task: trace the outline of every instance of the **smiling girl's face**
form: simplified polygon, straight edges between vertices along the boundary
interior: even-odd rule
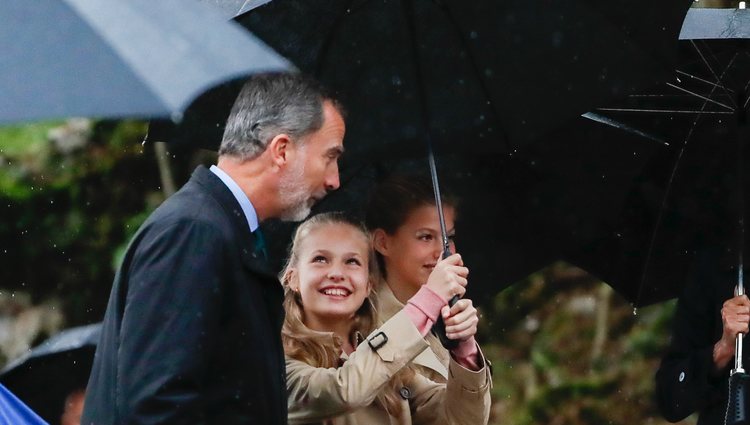
[[[291,270],[290,287],[299,293],[304,310],[305,324],[312,329],[323,331],[331,331],[343,321],[351,320],[370,292],[369,272],[368,265],[370,249],[368,239],[362,231],[351,225],[343,223],[332,223],[319,226],[313,229],[300,240],[296,264]]]

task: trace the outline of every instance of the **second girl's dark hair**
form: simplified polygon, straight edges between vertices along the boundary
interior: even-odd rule
[[[393,234],[406,220],[413,210],[426,205],[435,205],[435,198],[431,180],[423,176],[413,175],[393,174],[377,185],[370,197],[365,214],[365,224],[368,230],[382,229],[389,234]],[[442,204],[456,209],[458,205],[457,199],[449,192],[442,192],[441,196]]]
[[[394,174],[387,178],[377,185],[371,195],[365,211],[365,225],[370,232],[380,228],[392,236],[400,226],[404,224],[410,214],[416,209],[426,205],[435,205],[435,198],[431,180],[423,176]],[[448,206],[457,209],[459,201],[449,192],[443,192],[440,197],[444,207]],[[381,253],[375,252],[378,267],[382,277],[386,277],[386,272],[384,260]]]

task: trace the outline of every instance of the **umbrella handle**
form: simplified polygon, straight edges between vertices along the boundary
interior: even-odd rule
[[[736,337],[735,346],[735,364],[734,368],[730,372],[730,376],[736,373],[744,373],[744,370],[742,362],[743,348],[743,344],[744,334],[738,333]],[[744,287],[741,275],[740,281],[737,287],[737,295],[739,296],[744,295]],[[742,271],[739,272],[742,274]]]
[[[444,348],[450,350],[455,348],[459,345],[459,340],[451,339],[447,337],[445,328],[445,324],[441,314],[440,314],[437,319],[432,329],[433,333],[437,336]],[[449,300],[448,304],[451,308],[460,299],[456,294]]]

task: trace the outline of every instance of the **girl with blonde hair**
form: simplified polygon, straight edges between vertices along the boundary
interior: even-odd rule
[[[337,213],[316,215],[299,226],[293,239],[289,259],[281,278],[286,290],[284,305],[287,313],[282,332],[286,360],[289,424],[479,424],[486,423],[489,413],[483,400],[489,397],[487,376],[472,369],[480,360],[476,356],[467,358],[458,349],[450,366],[451,374],[446,383],[436,383],[413,372],[409,365],[416,356],[428,347],[424,337],[442,308],[453,295],[462,295],[468,272],[457,254],[437,263],[426,284],[427,289],[411,298],[402,310],[381,325],[377,321],[377,307],[374,303],[373,284],[378,281],[369,235],[362,226]],[[476,328],[468,327],[459,337],[471,339]]]

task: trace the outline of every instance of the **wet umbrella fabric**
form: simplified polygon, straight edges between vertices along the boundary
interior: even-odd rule
[[[568,0],[545,7],[523,1],[497,2],[473,2],[409,0],[391,2],[336,0],[312,2],[275,0],[256,8],[236,20],[297,65],[299,69],[314,76],[339,95],[347,109],[347,138],[357,141],[347,147],[349,157],[370,160],[394,155],[424,155],[424,140],[432,139],[438,153],[456,151],[509,152],[609,98],[649,86],[673,66],[668,52],[673,52],[679,27],[689,2],[681,0],[638,4],[627,2],[606,3]],[[221,122],[211,125],[197,125],[177,135],[173,140],[215,149],[221,137]]]
[[[0,425],[46,425],[48,424],[0,383]]]
[[[63,410],[65,398],[72,392],[86,387],[96,347],[101,329],[100,323],[65,330],[55,335],[17,359],[9,363],[0,373],[0,382],[12,391],[43,418],[51,423],[57,423]]]
[[[604,100],[654,83],[665,70],[672,69],[669,52],[675,52],[676,37],[689,2],[677,1],[638,4],[565,1],[548,7],[522,2],[335,1],[311,2],[275,0],[238,17],[238,21],[295,63],[302,70],[321,80],[341,98],[347,109],[347,152],[342,165],[342,188],[325,200],[318,210],[340,209],[360,205],[373,183],[387,171],[403,167],[427,169],[424,159],[427,138],[434,142],[441,179],[463,186],[457,192],[462,198],[461,226],[462,252],[473,251],[472,274],[491,294],[555,259],[555,252],[536,243],[548,235],[530,238],[522,233],[529,221],[516,194],[523,191],[528,163],[511,158],[523,145]],[[192,145],[216,149],[229,108],[219,118],[181,127],[170,140]],[[284,247],[271,247],[271,258],[284,258]],[[423,77],[417,78],[417,64]],[[286,240],[280,235],[270,240]]]
[[[739,220],[748,188],[748,172],[738,172],[738,160],[750,165],[747,148],[740,150],[747,141],[747,91],[750,78],[750,59],[746,28],[735,25],[750,18],[749,10],[690,9],[681,33],[680,50],[681,63],[667,82],[619,102],[597,109],[596,113],[639,130],[641,136],[626,130],[618,139],[602,140],[601,143],[633,148],[631,157],[625,156],[620,160],[631,162],[633,179],[616,184],[606,181],[607,171],[588,175],[586,185],[597,179],[609,196],[618,200],[619,209],[600,214],[590,214],[586,225],[592,232],[581,232],[581,227],[571,226],[563,230],[567,259],[593,273],[610,284],[636,306],[646,305],[678,296],[698,255],[707,250],[723,251],[719,269],[737,268],[740,247],[748,245],[739,241]],[[561,193],[581,192],[560,174],[561,180],[556,182]],[[553,201],[548,203],[553,209],[559,202]],[[615,164],[603,162],[600,167]],[[586,161],[596,161],[591,155]]]
[[[164,0],[87,0],[41,1],[7,0],[0,9],[0,83],[0,124],[74,116],[105,117],[139,117],[164,116],[177,118],[193,99],[206,90],[224,81],[262,71],[287,70],[290,64],[250,34],[235,25],[225,22],[219,13],[209,6],[194,1]]]

